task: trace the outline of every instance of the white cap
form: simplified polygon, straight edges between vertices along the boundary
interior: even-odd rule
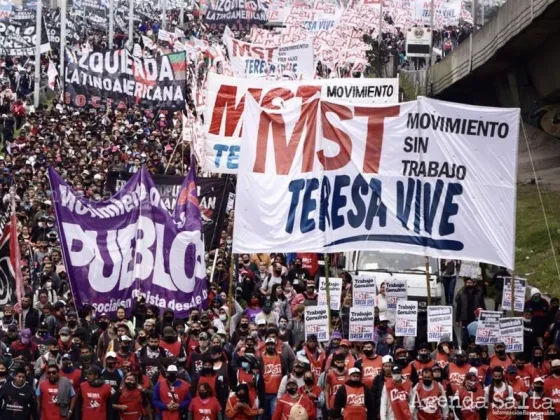
[[[538,377],[534,379],[534,383],[539,382],[545,383],[543,382],[545,382],[543,378],[542,377]]]
[[[276,341],[274,338],[270,337],[266,339],[265,344],[272,343],[274,343],[275,345]]]
[[[385,313],[383,312],[384,313],[380,313],[379,318],[380,321],[388,321],[388,319]]]
[[[259,325],[266,325],[266,323],[265,319],[261,318],[257,321],[258,322],[255,324]]]
[[[121,341],[132,341],[132,339],[126,335],[121,336]]]
[[[475,373],[473,374],[478,375],[478,369],[475,367],[471,367],[468,372],[471,373]]]
[[[105,356],[105,359],[110,358],[108,357],[117,358],[117,356],[116,352],[112,351],[108,352],[107,353]]]
[[[382,362],[383,364],[388,363],[392,363],[393,361],[393,357],[389,355],[386,355],[382,357]]]
[[[178,372],[177,366],[175,365],[170,365],[168,366],[166,371],[169,372]]]
[[[359,373],[359,374],[361,373],[359,368],[354,367],[350,369],[349,368],[348,374],[350,375],[355,373]]]
[[[227,334],[225,330],[223,329],[218,329],[216,333],[219,335],[226,335],[227,337]]]
[[[531,291],[531,297],[532,297],[537,294],[541,294],[542,293],[538,290],[540,289],[535,288],[532,288]]]

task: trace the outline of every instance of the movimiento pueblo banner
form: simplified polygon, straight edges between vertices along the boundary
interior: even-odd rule
[[[221,173],[237,173],[241,147],[242,117],[245,107],[247,93],[265,109],[276,110],[286,101],[299,101],[319,95],[324,99],[346,100],[355,103],[380,104],[398,104],[398,79],[330,79],[299,81],[270,81],[259,79],[247,79],[233,78],[210,73],[208,78],[207,103],[204,116],[205,126],[205,158],[203,165],[206,171]]]
[[[51,167],[49,172],[65,263],[77,307],[81,308],[86,303],[92,304],[98,313],[114,313],[120,304],[129,312],[133,307],[133,301],[140,295],[145,296],[147,304],[172,309],[178,317],[186,317],[191,308],[200,306],[207,296],[205,281],[204,246],[201,235],[201,221],[193,174],[189,173],[180,190],[173,216],[167,210],[155,185],[145,167],[135,174],[122,189],[107,201],[93,202],[79,197]]]
[[[186,52],[175,53],[154,58],[139,58],[134,56],[126,49],[101,52],[90,52],[79,55],[76,62],[69,63],[65,75],[65,103],[78,107],[90,105],[96,108],[101,107],[131,107],[136,105],[154,110],[163,109],[173,111],[184,109],[184,97],[186,74]]]
[[[243,147],[239,163],[233,251],[237,253],[260,252],[337,252],[357,249],[407,253],[486,262],[512,268],[514,264],[514,235],[517,145],[519,110],[470,106],[423,98],[413,102],[381,107],[324,100],[316,96],[283,101],[283,107],[266,108],[258,104],[251,93],[246,95],[243,117]]]

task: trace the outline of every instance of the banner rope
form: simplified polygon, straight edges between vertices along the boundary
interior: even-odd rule
[[[526,132],[523,120],[521,118],[521,124],[528,152],[531,165],[535,179],[535,182],[540,201],[546,227],[550,243],[551,249],[555,264],[559,281],[560,279],[560,269],[558,263],[554,246],[552,236],[544,203],[539,181],[536,170]]]

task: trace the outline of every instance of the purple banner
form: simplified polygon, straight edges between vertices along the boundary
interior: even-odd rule
[[[172,309],[179,318],[186,317],[192,308],[201,306],[207,297],[204,256],[204,245],[201,233],[202,226],[193,172],[189,172],[180,189],[173,215],[169,213],[148,171],[144,168],[133,176],[122,189],[106,201],[94,202],[84,199],[69,186],[53,169],[49,167],[49,173],[65,264],[77,307],[81,308],[86,303],[93,305],[97,313],[115,313],[119,305],[124,306],[128,314],[133,308],[135,299],[141,294],[145,297],[148,305]]]

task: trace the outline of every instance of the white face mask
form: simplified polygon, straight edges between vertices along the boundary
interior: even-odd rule
[[[225,321],[227,320],[227,315],[223,314],[219,316],[220,320],[224,322]]]
[[[68,336],[61,336],[60,339],[63,343],[67,343],[69,341],[70,337]]]
[[[52,287],[52,282],[46,282],[45,285],[46,289],[51,289]]]
[[[392,374],[392,379],[395,381],[400,381],[402,377],[402,375],[400,374]]]

